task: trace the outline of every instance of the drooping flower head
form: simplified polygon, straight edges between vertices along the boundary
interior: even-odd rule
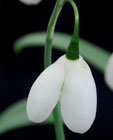
[[[18,0],[21,2],[27,5],[35,5],[41,2],[43,0]]]
[[[113,52],[110,58],[106,67],[105,74],[105,80],[107,84],[110,88],[112,91],[113,89]]]
[[[44,70],[39,76],[34,83],[31,89],[28,97],[27,106],[27,113],[30,120],[34,122],[41,122],[47,119],[55,107],[58,101],[60,101],[61,108],[61,112],[64,122],[68,128],[74,132],[81,133],[83,133],[87,131],[91,126],[95,118],[96,112],[97,101],[96,96],[96,88],[94,80],[91,71],[89,67],[82,57],[76,60],[72,61],[67,59],[65,55],[61,57],[57,60],[57,61]]]

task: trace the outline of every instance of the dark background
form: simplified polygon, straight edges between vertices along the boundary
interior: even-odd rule
[[[23,98],[28,96],[29,90],[33,82],[43,69],[43,48],[33,48],[25,49],[19,54],[15,54],[12,47],[15,40],[23,35],[28,33],[42,31],[46,31],[47,25],[55,3],[55,0],[43,0],[39,5],[35,6],[27,6],[23,4],[16,0],[1,0],[0,3],[0,112],[1,112],[13,103]],[[107,50],[112,52],[113,50],[112,45],[113,47],[113,23],[112,18],[113,16],[112,1],[102,1],[97,0],[93,1],[89,0],[76,0],[78,7],[80,15],[80,37],[99,45],[103,48]],[[64,127],[67,140],[98,139],[113,139],[113,94],[106,85],[104,81],[103,74],[91,66],[92,72],[94,76],[96,82],[97,88],[98,94],[97,92],[98,100],[97,115],[94,123],[90,130],[86,133],[82,135],[71,132],[67,127]],[[15,130],[4,134],[0,136],[0,140],[11,139],[19,139],[23,140],[28,139],[47,139],[51,140],[55,139],[54,127],[51,125],[49,126],[33,126],[21,128]],[[63,9],[59,17],[56,28],[56,31],[72,34],[73,30],[73,24],[74,20],[73,15],[73,11],[70,5],[66,4]],[[64,53],[53,49],[53,62]]]

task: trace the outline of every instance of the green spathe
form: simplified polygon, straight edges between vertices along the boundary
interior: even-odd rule
[[[75,60],[79,59],[79,41],[75,40],[72,40],[70,45],[69,46],[67,50],[66,57],[70,60]]]
[[[67,2],[69,2],[72,6],[74,11],[75,21],[74,30],[72,38],[69,45],[66,53],[66,57],[71,60],[75,60],[79,58],[79,16],[78,9],[74,1],[72,0],[67,0]]]

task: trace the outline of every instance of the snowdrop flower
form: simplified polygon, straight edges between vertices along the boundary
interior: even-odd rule
[[[34,5],[38,4],[43,0],[18,0],[21,2],[27,5]]]
[[[108,62],[105,72],[105,80],[107,84],[110,88],[112,91],[113,89],[113,52]]]
[[[61,107],[61,112],[64,122],[68,128],[74,132],[81,133],[83,133],[87,131],[91,126],[95,118],[97,101],[96,96],[96,89],[94,80],[92,76],[92,74],[89,67],[82,57],[81,56],[78,60],[72,61],[67,59],[65,55],[61,57],[56,61],[56,62],[51,65],[41,73],[39,77],[37,78],[32,87],[29,94],[27,104],[27,113],[30,120],[34,122],[41,122],[47,119],[48,117],[55,107],[58,101],[60,101]]]

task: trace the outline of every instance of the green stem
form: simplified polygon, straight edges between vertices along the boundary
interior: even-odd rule
[[[44,65],[46,69],[51,63],[52,55],[52,43],[54,31],[57,19],[59,14],[61,10],[65,0],[57,0],[56,4],[51,17],[48,25],[46,39],[45,53],[44,56]],[[57,140],[65,140],[64,132],[63,128],[63,124],[62,119],[60,114],[60,110],[59,105],[58,103],[53,111],[54,121],[54,123],[56,135]]]
[[[72,0],[66,0],[66,2],[68,2],[72,5],[74,12],[75,18],[75,22],[73,35],[71,41],[67,50],[66,57],[71,60],[75,60],[79,58],[79,16],[78,9],[74,1]]]
[[[60,103],[57,103],[57,104],[54,110],[53,111],[54,121],[56,136],[57,140],[65,140],[64,130],[63,127],[63,123],[60,111]]]
[[[52,44],[54,32],[55,27],[57,19],[61,10],[65,0],[57,0],[56,4],[54,8],[53,12],[48,25],[46,38],[45,53],[44,60],[45,68],[49,66],[51,64],[52,52]]]

